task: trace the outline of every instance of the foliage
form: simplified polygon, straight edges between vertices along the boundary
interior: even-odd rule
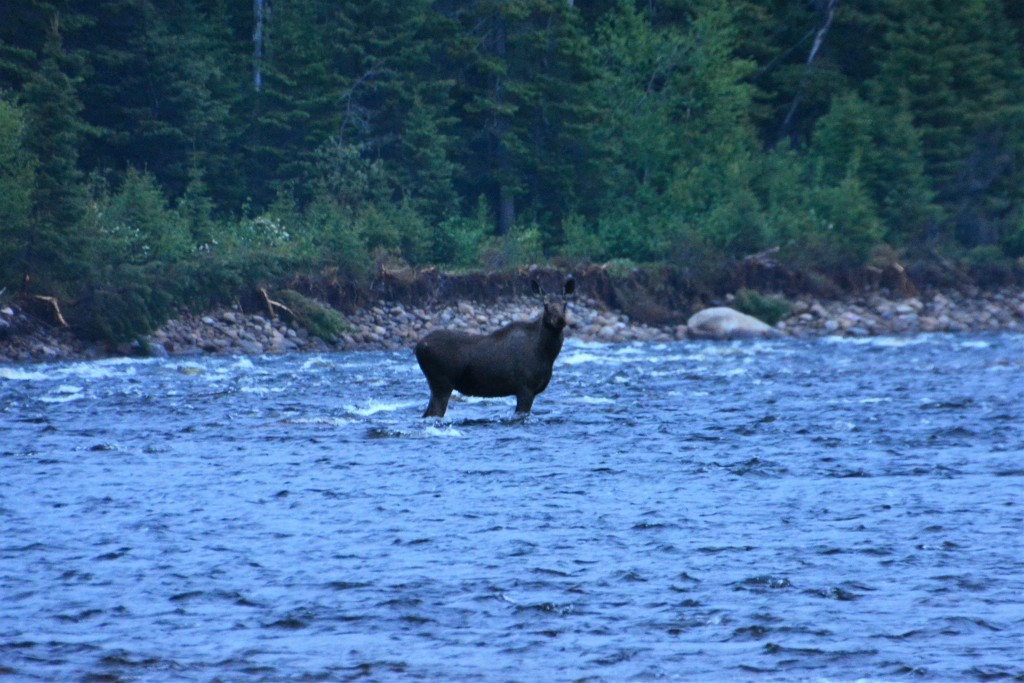
[[[744,288],[736,292],[735,296],[734,305],[737,310],[757,318],[769,325],[773,326],[781,320],[789,316],[792,309],[791,305],[786,300],[779,297],[762,295],[759,291]]]
[[[435,229],[432,253],[433,262],[463,268],[470,268],[480,265],[481,251],[491,230],[492,221],[486,198],[482,195],[478,198],[475,214],[467,217],[453,216],[444,221]]]
[[[1005,234],[1001,242],[1001,246],[1004,252],[1009,256],[1019,258],[1024,258],[1024,210],[1018,209],[1018,213],[1014,227]]]
[[[25,148],[25,126],[24,115],[19,107],[4,97],[0,97],[0,290],[7,288],[12,290],[20,284],[21,277],[26,273],[24,260],[32,209],[32,194],[34,183],[35,161]]]
[[[351,331],[351,327],[341,314],[333,309],[305,296],[293,290],[283,290],[274,296],[291,310],[295,317],[295,321],[315,336],[332,344],[343,332]]]
[[[994,245],[975,247],[964,255],[963,263],[974,280],[985,285],[992,285],[1003,286],[1011,284],[1015,281],[1014,271],[1020,267],[1002,249]]]
[[[540,228],[535,224],[514,225],[506,234],[494,237],[487,241],[482,248],[480,259],[484,267],[490,270],[505,270],[540,263],[544,259]]]
[[[747,254],[775,247],[787,263],[830,272],[860,265],[882,246],[916,258],[938,249],[955,260],[968,253],[1024,256],[1024,70],[1019,9],[1005,0],[874,0],[862,3],[780,3],[775,0],[571,3],[536,0],[395,3],[315,0],[276,0],[269,14],[244,3],[201,2],[58,3],[26,0],[4,8],[0,34],[0,287],[28,287],[75,304],[77,322],[93,336],[118,340],[138,335],[178,308],[231,300],[252,283],[273,284],[291,275],[335,270],[365,281],[374,263],[509,268],[559,257],[575,262],[668,263],[694,276],[711,277]]]

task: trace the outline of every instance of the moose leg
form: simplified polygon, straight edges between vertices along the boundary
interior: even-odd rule
[[[534,393],[527,390],[524,390],[517,393],[516,414],[527,414],[531,412],[533,402],[535,397]]]
[[[444,417],[452,390],[451,389],[443,390],[436,390],[432,388],[430,400],[427,408],[422,417]]]

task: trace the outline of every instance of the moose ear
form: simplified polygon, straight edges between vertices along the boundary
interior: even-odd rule
[[[531,282],[532,291],[539,296],[542,292],[539,282],[534,278]]]
[[[574,276],[570,274],[567,279],[564,286],[564,294],[567,296],[574,294],[576,283]]]

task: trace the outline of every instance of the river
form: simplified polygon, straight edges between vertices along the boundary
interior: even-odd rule
[[[932,335],[903,338],[613,345],[566,343],[550,386],[527,419],[513,419],[514,399],[453,399],[445,420],[421,420],[428,389],[410,352],[124,360],[38,365],[0,365],[0,679],[15,681],[421,681],[1024,680],[1024,335]]]

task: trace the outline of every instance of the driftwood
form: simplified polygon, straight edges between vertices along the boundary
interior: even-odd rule
[[[33,314],[56,326],[64,328],[68,328],[69,326],[62,314],[58,301],[56,297],[39,295],[26,295],[24,300],[32,310]]]
[[[270,298],[265,288],[259,288],[258,291],[265,310],[271,320],[275,319],[280,315],[289,321],[294,320],[295,316],[294,312],[286,305]]]

